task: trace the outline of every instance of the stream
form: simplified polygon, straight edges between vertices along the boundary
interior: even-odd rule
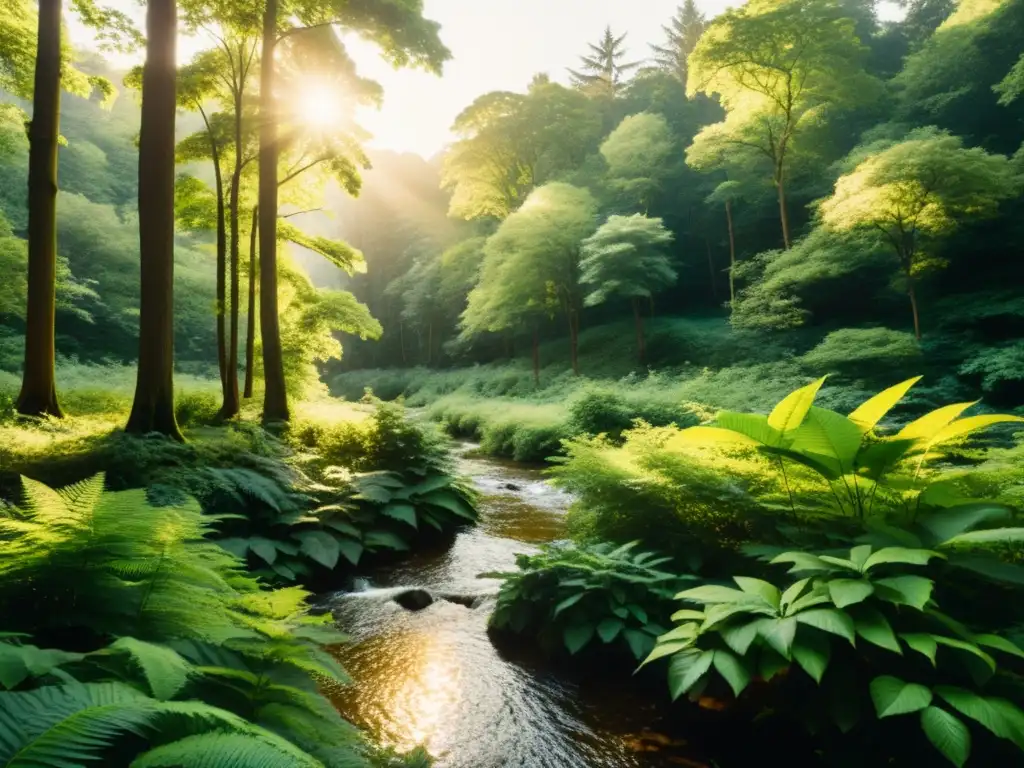
[[[438,768],[641,768],[705,765],[685,756],[685,745],[656,731],[666,721],[665,702],[594,675],[572,675],[553,666],[524,643],[511,659],[494,647],[485,630],[500,582],[476,577],[482,572],[514,569],[515,554],[535,552],[538,544],[564,538],[564,515],[572,498],[547,483],[538,469],[471,456],[472,445],[461,444],[457,451],[460,474],[472,479],[481,494],[480,525],[461,531],[448,549],[417,553],[406,560],[370,571],[353,592],[332,596],[330,606],[339,626],[352,640],[336,652],[354,683],[328,692],[341,714],[385,743],[406,751],[422,743],[436,759]],[[392,600],[396,593],[415,586],[435,594],[473,595],[472,608],[440,598],[421,611],[407,611]]]

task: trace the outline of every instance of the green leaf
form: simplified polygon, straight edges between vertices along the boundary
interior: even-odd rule
[[[867,544],[853,547],[850,551],[850,562],[854,564],[859,569],[863,569],[866,562],[872,551],[872,546]]]
[[[897,433],[896,437],[900,438],[929,441],[948,425],[956,419],[966,410],[980,401],[953,404],[934,410],[905,426]]]
[[[862,433],[857,424],[844,416],[826,409],[811,407],[803,424],[793,432],[793,441],[790,446],[790,450],[803,454],[826,466],[831,470],[828,476],[838,477],[851,473],[854,468],[855,459],[861,446]]]
[[[965,436],[982,429],[1001,423],[1024,423],[1024,417],[1001,414],[973,416],[957,420],[942,429],[931,438],[928,445],[931,447],[956,438]]]
[[[794,583],[783,592],[780,599],[779,606],[784,611],[796,600],[799,598],[803,591],[812,580],[809,578],[803,578]]]
[[[759,623],[758,632],[767,644],[781,655],[788,659],[791,657],[791,650],[795,636],[798,621],[794,618],[782,618],[780,619],[762,619]]]
[[[870,691],[877,715],[880,719],[891,716],[906,714],[919,711],[929,706],[932,701],[932,693],[928,688],[920,684],[908,683],[891,676],[880,676],[874,678],[870,685]]]
[[[936,666],[936,658],[938,645],[932,635],[924,633],[901,633],[900,638],[913,650],[925,656],[931,663],[933,667]]]
[[[742,656],[746,654],[751,645],[758,635],[759,626],[757,621],[750,622],[729,627],[724,627],[717,630],[718,634],[723,640],[733,651]]]
[[[809,632],[805,630],[798,635],[792,649],[792,656],[800,666],[815,682],[820,684],[822,677],[828,666],[831,652],[831,646],[827,637],[816,632]]]
[[[1024,542],[1024,528],[1000,528],[966,532],[958,535],[943,543],[953,546],[960,544],[1012,544]]]
[[[801,571],[829,571],[833,569],[827,562],[816,556],[801,552],[787,552],[777,556],[770,561],[770,564],[777,564],[792,563],[793,567],[790,568],[789,573],[793,573]]]
[[[689,691],[708,671],[713,661],[714,651],[703,651],[695,650],[678,653],[671,658],[669,665],[668,678],[671,695],[673,701]]]
[[[827,375],[804,387],[797,389],[777,404],[767,418],[768,426],[783,433],[795,430],[801,425],[810,409],[819,390],[827,378]]]
[[[970,754],[971,748],[971,740],[969,731],[962,721],[953,715],[937,707],[931,706],[923,710],[921,716],[922,729],[929,740],[937,750],[958,768],[963,768]]]
[[[646,624],[648,620],[648,616],[645,610],[641,606],[631,603],[626,605],[626,607],[641,624]]]
[[[968,503],[929,512],[919,521],[919,525],[932,535],[935,545],[944,543],[955,537],[972,529],[981,524],[1005,519],[1010,516],[1012,510],[1002,505],[987,503]]]
[[[766,446],[776,446],[781,444],[782,436],[780,432],[769,425],[766,417],[755,414],[736,413],[724,411],[717,414],[715,421],[718,428],[729,430]]]
[[[292,535],[301,543],[300,551],[318,563],[329,569],[333,569],[336,565],[341,552],[338,540],[330,534],[324,531],[303,531]]]
[[[340,553],[353,565],[357,566],[364,548],[360,542],[347,538],[339,538],[337,541]]]
[[[862,606],[855,619],[856,632],[867,641],[873,644],[898,654],[902,654],[902,650],[888,621],[882,613],[873,608]]]
[[[332,529],[356,539],[361,538],[361,531],[349,522],[335,518],[323,520],[322,523],[325,527]]]
[[[604,643],[610,643],[616,638],[624,626],[624,622],[617,618],[609,618],[605,619],[599,623],[596,630],[598,635]]]
[[[740,602],[751,602],[750,596],[740,590],[716,585],[704,585],[675,594],[676,599],[708,604]]]
[[[866,433],[875,427],[878,423],[905,395],[922,377],[918,376],[890,387],[870,398],[849,414],[849,419],[857,424],[862,433]]]
[[[751,676],[742,660],[728,651],[722,650],[714,650],[713,664],[715,668],[731,687],[734,696],[738,697],[751,681]]]
[[[373,530],[366,533],[364,537],[364,542],[367,547],[388,549],[401,551],[405,551],[409,549],[408,543],[398,535],[390,531],[382,530]]]
[[[564,642],[571,655],[575,654],[588,643],[594,637],[595,631],[595,625],[589,623],[575,624],[571,625],[565,628],[563,635]]]
[[[780,607],[781,594],[778,588],[768,582],[759,579],[739,576],[734,576],[734,580],[744,593],[750,595],[759,597],[771,606],[776,609]]]
[[[993,634],[980,634],[973,636],[974,642],[980,646],[984,646],[1016,656],[1020,658],[1024,658],[1024,651],[1014,643],[1007,639]]]
[[[826,608],[803,611],[793,616],[797,622],[840,636],[849,641],[851,645],[855,644],[855,624],[851,617],[844,612],[837,609]]]
[[[869,582],[864,580],[846,579],[837,579],[827,582],[828,590],[834,604],[840,609],[865,601],[874,591],[874,586]]]
[[[994,673],[996,669],[996,662],[991,656],[982,650],[976,645],[965,641],[940,635],[931,635],[938,644],[966,652],[979,659],[989,668],[990,672]]]
[[[131,637],[121,637],[109,646],[110,652],[123,652],[131,658],[142,672],[154,698],[164,702],[174,697],[185,685],[192,673],[192,666],[177,652],[164,646],[141,641]]]
[[[447,510],[457,516],[470,521],[475,521],[477,516],[474,510],[465,503],[461,497],[454,493],[449,491],[435,491],[421,497],[422,501]]]
[[[685,649],[692,648],[692,643],[689,641],[671,641],[667,642],[658,642],[641,664],[640,668],[651,662],[664,657],[669,656]],[[628,644],[629,642],[629,636],[624,634]],[[631,643],[631,651],[634,650]]]
[[[559,602],[555,607],[552,614],[555,618],[563,611],[577,604],[582,598],[586,596],[587,592],[577,592]]]
[[[688,609],[683,609],[673,613],[670,617],[671,621],[678,622],[688,620],[704,621],[705,616],[705,612]]]
[[[770,682],[776,675],[790,667],[790,661],[770,648],[764,648],[759,660],[758,673],[761,678],[766,682]]]
[[[905,575],[885,579],[881,579],[875,582],[876,586],[885,588],[878,591],[878,596],[889,602],[911,606],[922,612],[930,600],[934,584],[931,580],[924,577],[911,575]],[[884,591],[890,589],[892,593]]]
[[[249,549],[263,560],[269,565],[273,565],[277,558],[278,551],[273,541],[262,537],[251,537],[248,541]]]
[[[641,631],[633,629],[624,629],[623,635],[633,654],[637,660],[642,659],[650,653],[655,645],[655,640],[651,635]]]
[[[903,564],[924,566],[933,558],[945,558],[940,553],[924,549],[916,549],[900,547],[887,547],[873,553],[864,564],[863,570],[867,572],[878,565],[887,564]]]
[[[418,528],[416,510],[411,504],[396,502],[392,502],[385,505],[382,510],[383,514],[392,518],[406,523],[414,528]]]

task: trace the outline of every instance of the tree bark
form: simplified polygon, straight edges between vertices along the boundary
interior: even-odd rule
[[[241,89],[246,84],[242,81],[235,95],[234,102],[235,113],[234,130],[235,141],[234,164],[229,195],[230,234],[230,327],[228,351],[225,371],[226,375],[222,416],[229,419],[238,414],[240,407],[238,381],[240,280],[239,279],[240,262],[239,221],[240,217],[239,204],[242,164],[242,106]],[[239,59],[239,69],[243,66]]]
[[[226,260],[227,250],[226,217],[223,180],[220,164],[219,147],[207,121],[207,128],[210,136],[211,150],[215,178],[217,227],[216,232],[216,326],[218,365],[222,389],[222,401],[227,399],[227,355],[225,319],[226,293]]]
[[[638,364],[643,365],[645,362],[645,343],[644,322],[640,307],[640,301],[639,297],[633,297],[632,302],[635,324]]]
[[[37,56],[34,80],[33,113],[29,129],[28,222],[28,259],[26,332],[23,380],[16,406],[18,412],[25,415],[63,417],[56,395],[55,375],[56,206],[61,67],[61,0],[40,0],[38,13]]]
[[[790,229],[788,211],[788,207],[786,199],[785,186],[784,171],[780,168],[777,172],[776,182],[782,232],[783,236],[784,248],[788,250],[791,246]]]
[[[916,292],[914,280],[908,272],[907,277],[907,288],[911,306],[913,319],[915,337],[917,341],[921,340],[922,336]]]
[[[259,219],[258,214],[258,206],[253,206],[250,238],[250,245],[248,301],[246,345],[246,364],[243,396],[247,399],[252,398],[253,394],[255,355],[256,300],[257,288],[257,243]]]
[[[574,375],[578,376],[580,374],[578,360],[578,336],[579,332],[578,315],[577,310],[571,308],[568,313],[569,317],[570,343],[571,364]]]
[[[539,354],[539,331],[535,327],[532,336],[532,361],[535,387],[539,388],[540,359]]]
[[[278,0],[267,0],[263,18],[263,30],[260,94],[259,200],[260,282],[260,314],[265,390],[263,416],[264,422],[289,421],[289,411],[284,371],[279,319],[277,273],[277,233],[278,189],[277,176],[279,153],[274,92],[275,82],[274,51],[277,35]]]
[[[146,58],[143,73],[139,161],[139,217],[141,276],[140,341],[136,392],[126,431],[139,434],[158,432],[179,440],[184,440],[175,421],[173,387],[174,339],[173,316],[176,71],[177,8],[175,0],[148,0],[146,21],[147,33]]]
[[[730,252],[729,287],[730,295],[730,305],[732,306],[735,302],[735,281],[734,274],[736,262],[736,253],[734,229],[731,206],[731,201],[726,200],[725,206],[727,221]]]

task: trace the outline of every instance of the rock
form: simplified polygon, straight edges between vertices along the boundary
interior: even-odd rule
[[[434,598],[425,590],[417,588],[407,590],[397,594],[393,597],[393,601],[409,611],[418,611],[426,608],[433,604]]]
[[[513,491],[520,491],[522,487],[514,483],[506,483],[504,486],[505,489]]]
[[[439,594],[437,598],[456,604],[461,605],[470,609],[474,609],[480,604],[481,596],[469,595],[445,594]]]

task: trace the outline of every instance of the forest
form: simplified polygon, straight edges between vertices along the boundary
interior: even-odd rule
[[[557,51],[563,69],[537,72],[516,90],[486,90],[460,106],[446,144],[430,157],[375,144],[361,116],[387,103],[389,88],[365,74],[362,44],[391,69],[420,71],[441,83],[466,51],[442,3],[425,0],[109,0],[0,0],[0,691],[0,761],[15,768],[513,768],[732,768],[766,761],[799,767],[1024,765],[1024,130],[1024,0],[683,0],[650,40],[598,18],[603,35]]]

